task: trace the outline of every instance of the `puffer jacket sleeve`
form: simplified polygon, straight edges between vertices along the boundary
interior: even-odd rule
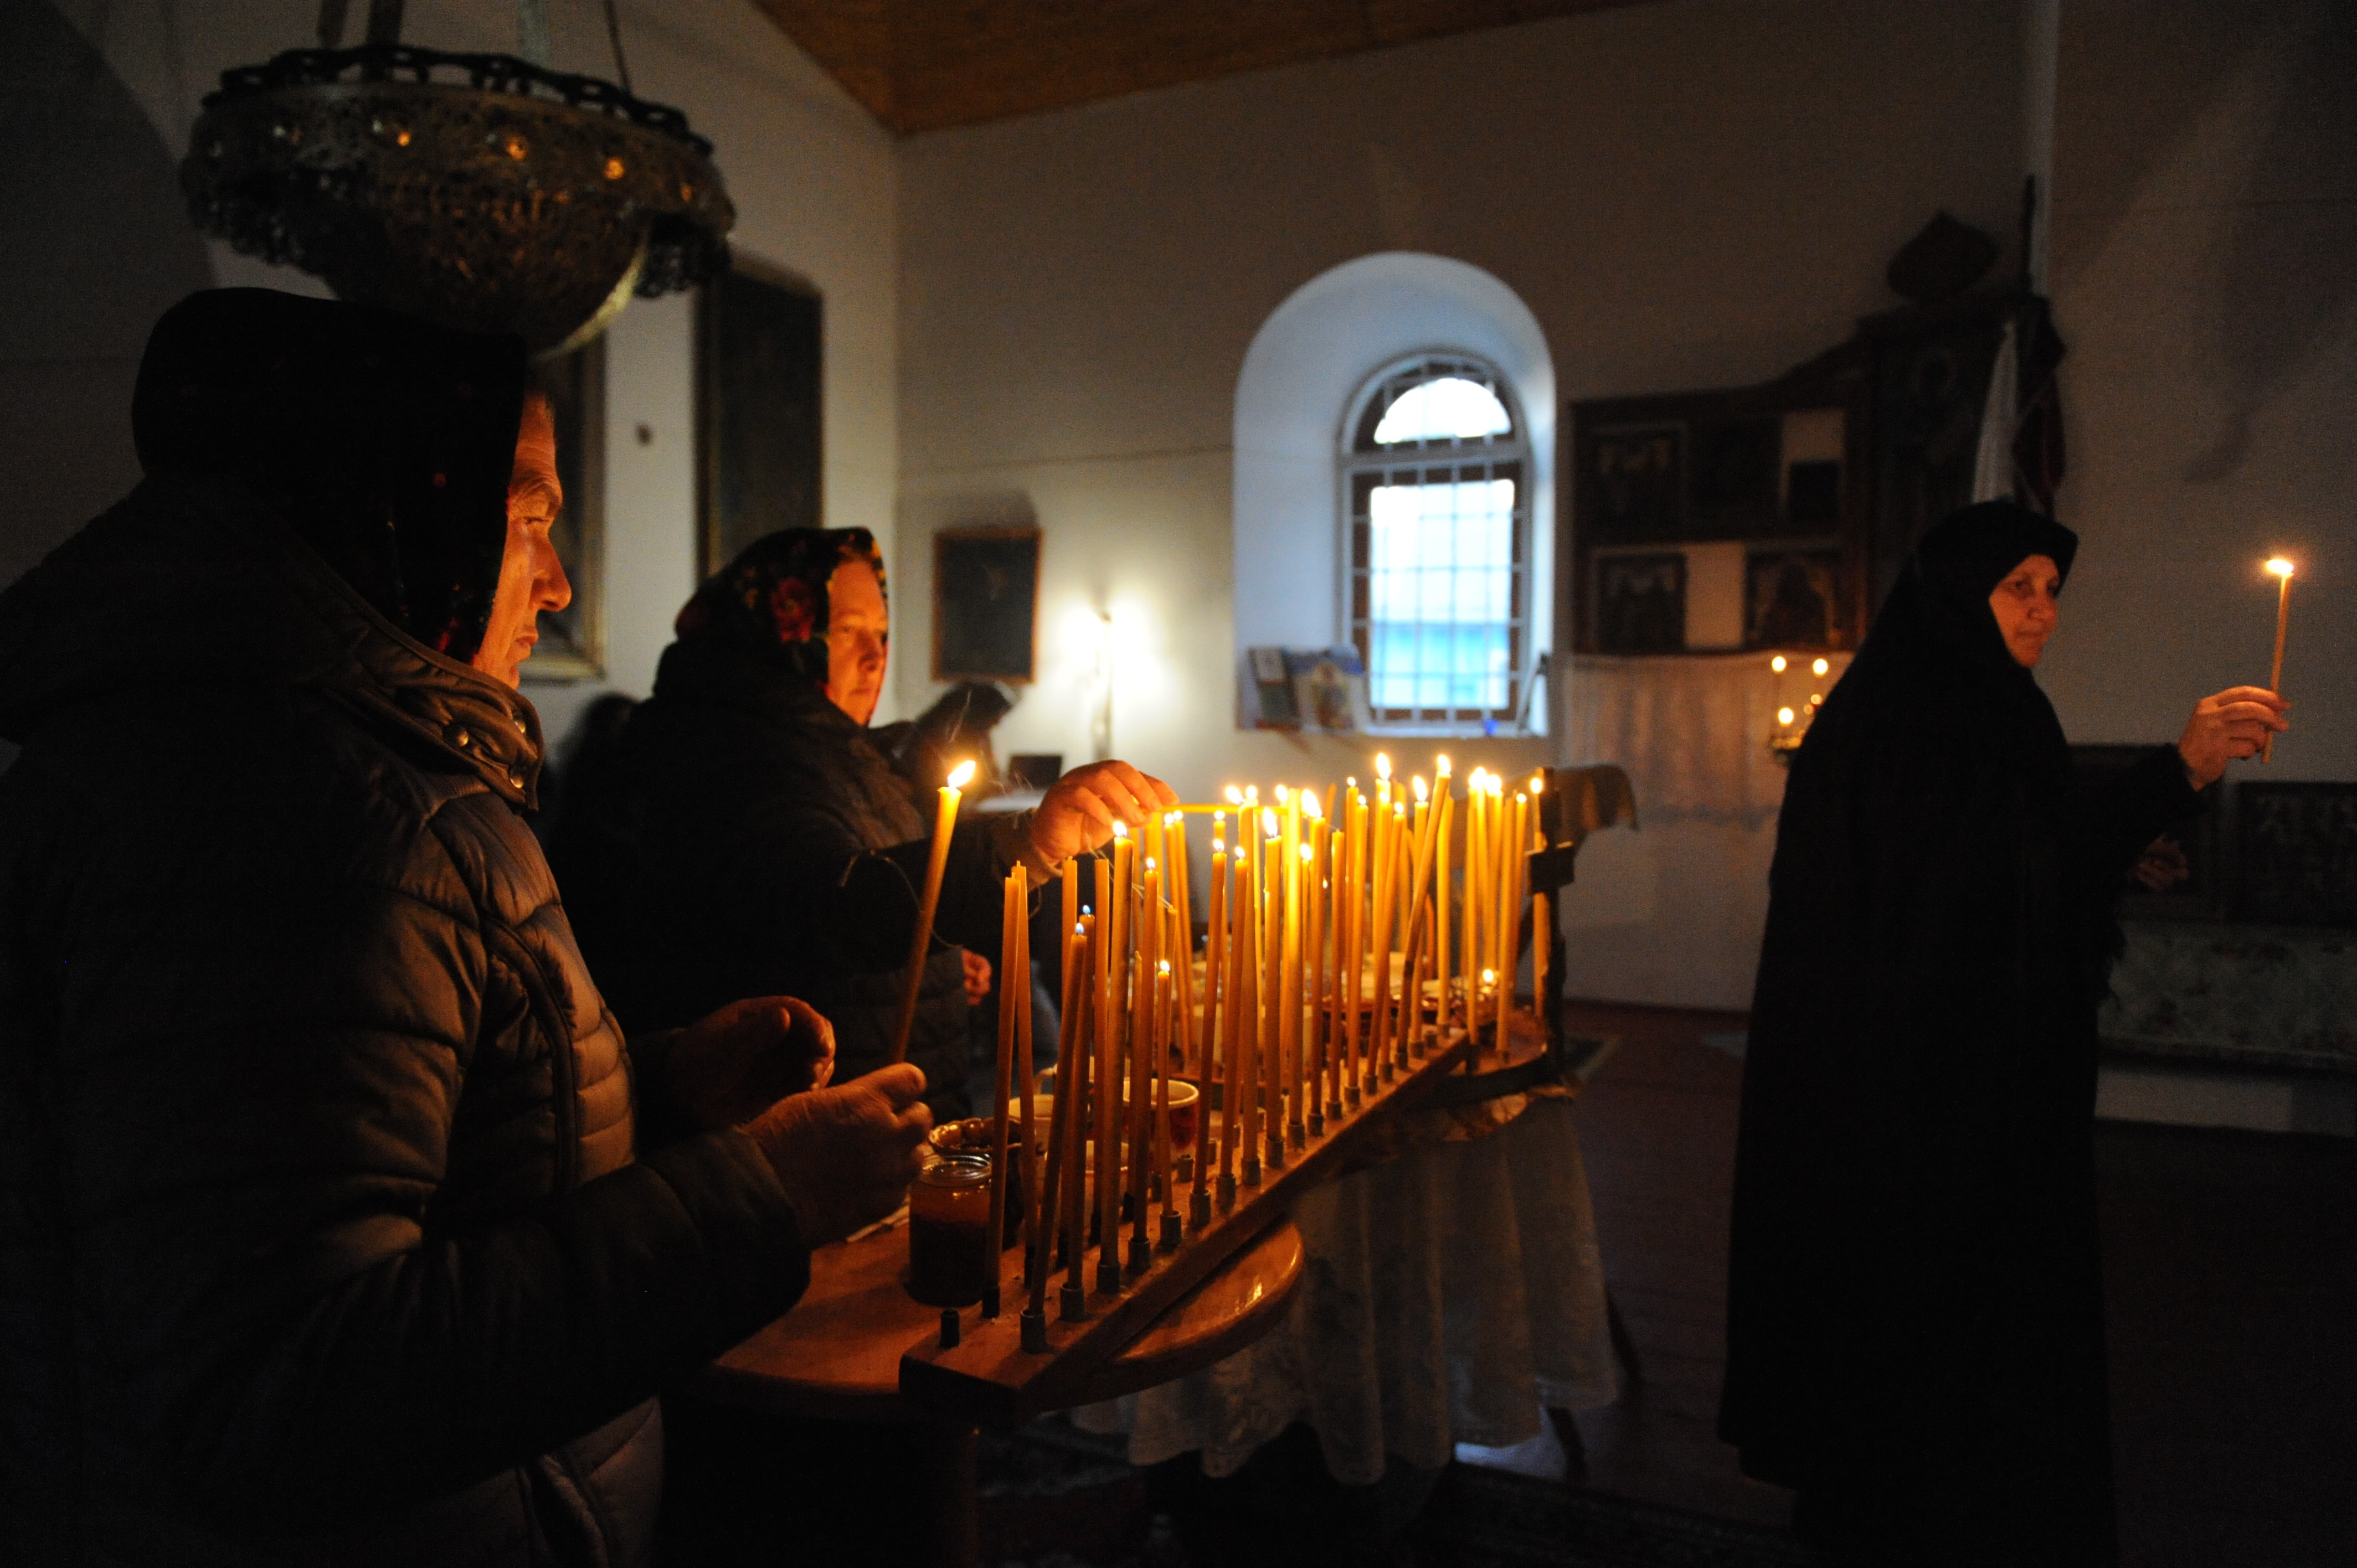
[[[433,1204],[450,1176],[462,1090],[514,993],[483,909],[430,823],[413,823],[387,853],[336,853],[350,836],[306,837],[304,811],[285,800],[219,802],[224,813],[279,809],[273,831],[109,843],[68,885],[56,927],[63,1007],[55,1101],[81,1257],[77,1310],[105,1359],[118,1440],[139,1451],[98,1459],[130,1475],[162,1475],[189,1506],[249,1533],[346,1520],[457,1489],[541,1453],[626,1409],[784,1310],[807,1284],[807,1256],[782,1189],[749,1139],[730,1131],[695,1135],[571,1189],[562,1178],[483,1223],[437,1225]],[[536,1122],[551,1097],[522,1094],[512,1106],[475,1106],[472,1137],[540,1141],[541,1166],[564,1171],[563,1128]]]
[[[861,832],[864,801],[845,798],[839,780],[810,779],[777,790],[755,809],[756,822],[747,838],[759,873],[778,889],[791,890],[784,924],[799,940],[821,944],[839,969],[856,973],[886,972],[906,965],[931,846],[931,836],[911,838],[877,850]],[[999,938],[1000,883],[1021,855],[1030,821],[1028,812],[967,819],[952,832],[935,921],[935,942],[996,950]]]

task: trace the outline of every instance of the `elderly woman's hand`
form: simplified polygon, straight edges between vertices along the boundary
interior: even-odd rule
[[[923,1074],[914,1064],[902,1063],[879,1069],[840,1086],[783,1100],[743,1129],[762,1151],[784,1188],[804,1243],[813,1248],[842,1239],[861,1226],[885,1217],[899,1204],[915,1172],[931,1117],[920,1098],[926,1085]]]
[[[1116,820],[1135,828],[1142,825],[1150,813],[1170,810],[1178,804],[1177,794],[1166,784],[1121,761],[1110,760],[1083,766],[1066,774],[1050,788],[1031,820],[1030,837],[1034,875],[1043,876],[1071,857],[1095,849],[1110,838]]]
[[[2177,745],[2190,783],[2198,790],[2222,778],[2229,759],[2255,756],[2269,735],[2287,730],[2287,703],[2274,692],[2252,686],[2236,686],[2202,699],[2190,719]]]
[[[673,1040],[666,1063],[665,1088],[673,1104],[705,1131],[751,1122],[782,1098],[827,1084],[834,1068],[835,1043],[829,1021],[799,999],[779,996],[742,1000],[722,1008],[686,1028]]]

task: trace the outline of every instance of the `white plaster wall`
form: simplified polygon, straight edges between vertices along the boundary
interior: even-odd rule
[[[1745,382],[1770,376],[1847,337],[1857,316],[1897,303],[1881,281],[1888,257],[1940,207],[1997,233],[2012,233],[2021,170],[2023,48],[2018,0],[1686,0],[1513,27],[1119,100],[1058,114],[914,138],[902,145],[902,512],[894,682],[910,711],[928,701],[930,533],[951,523],[1032,516],[1043,530],[1042,680],[999,730],[1001,748],[1090,755],[1095,610],[1109,607],[1129,657],[1116,699],[1115,751],[1172,779],[1190,800],[1231,779],[1326,780],[1367,770],[1373,744],[1236,731],[1231,700],[1240,620],[1331,625],[1333,541],[1321,531],[1301,543],[1295,573],[1236,582],[1234,532],[1254,498],[1233,492],[1235,392],[1250,345],[1290,295],[1333,267],[1383,252],[1422,252],[1477,267],[1528,307],[1549,355],[1558,400]],[[1599,962],[1569,977],[1586,995],[1741,1006],[1759,939],[1769,822],[1656,833],[1606,850],[1566,904],[1567,919],[1593,903]],[[1511,773],[1564,757],[1555,741],[1452,742],[1459,770],[1478,761]],[[1599,904],[1642,883],[1653,915],[1636,924]],[[1670,854],[1675,875],[1605,861]],[[1299,412],[1332,430],[1340,409]]]
[[[739,217],[731,242],[742,252],[809,279],[824,296],[823,510],[831,526],[866,525],[889,543],[897,467],[897,164],[892,139],[827,76],[749,5],[737,0],[623,0],[619,12],[634,88],[640,95],[682,107],[697,131],[711,139]],[[608,335],[607,681],[527,684],[552,737],[563,737],[579,711],[606,689],[645,694],[675,612],[695,585],[693,307],[684,298],[633,302]],[[58,0],[57,9],[103,53],[177,160],[200,102],[225,69],[315,41],[315,0]],[[514,51],[513,6],[479,0],[410,0],[403,37],[435,48]],[[611,79],[615,70],[597,0],[548,0],[554,66]],[[305,274],[263,265],[211,246],[214,281],[324,293]],[[358,41],[366,5],[354,5],[346,41]]]
[[[2234,682],[2266,682],[2274,626],[2275,589],[2259,563],[2279,550],[2299,561],[2285,679],[2297,728],[2277,744],[2271,767],[2240,766],[2242,778],[2357,779],[2357,8],[2337,0],[2250,0],[2233,5],[2188,5],[2163,0],[2063,0],[2060,38],[2052,286],[2059,328],[2072,349],[2062,369],[2071,465],[2060,510],[2083,538],[2058,636],[2040,673],[2075,741],[2171,738],[2197,697]]]

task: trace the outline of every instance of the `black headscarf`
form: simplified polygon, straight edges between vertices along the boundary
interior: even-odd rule
[[[253,491],[380,612],[421,643],[461,662],[474,657],[486,629],[506,542],[506,497],[526,388],[522,339],[453,331],[367,306],[256,289],[223,289],[195,294],[167,311],[151,334],[134,395],[133,427],[138,456],[146,472],[229,476]]]
[[[888,598],[884,562],[871,533],[864,528],[836,530],[797,529],[776,532],[756,541],[703,585],[675,618],[674,631],[682,642],[720,642],[752,653],[766,662],[824,688],[828,680],[829,582],[836,567],[849,561],[865,562],[874,569],[879,592]]]
[[[2059,788],[2068,772],[2067,746],[2050,703],[2007,647],[1988,600],[1997,585],[2029,556],[2048,555],[2067,582],[2079,542],[2072,531],[2013,501],[1993,500],[1964,508],[1931,529],[1910,559],[1855,659],[1808,731],[1788,794],[1810,791],[1813,779],[1836,762],[1828,753],[1887,744],[1891,728],[1946,721],[1970,726],[1993,751],[2047,788]]]

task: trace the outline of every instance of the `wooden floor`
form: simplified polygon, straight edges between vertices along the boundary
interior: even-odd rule
[[[2127,1568],[2357,1563],[2357,1143],[2104,1122],[2098,1128],[2123,1561]],[[1612,1407],[1578,1417],[1590,1488],[1762,1525],[1789,1520],[1790,1494],[1741,1477],[1732,1452],[1712,1436],[1723,1345],[1726,1234],[1742,1063],[1704,1041],[1742,1029],[1740,1015],[1581,1004],[1571,1009],[1570,1027],[1620,1038],[1582,1100],[1580,1124],[1609,1284],[1641,1351],[1645,1380]],[[1545,1437],[1512,1450],[1459,1450],[1471,1462],[1558,1476],[1562,1450]]]

